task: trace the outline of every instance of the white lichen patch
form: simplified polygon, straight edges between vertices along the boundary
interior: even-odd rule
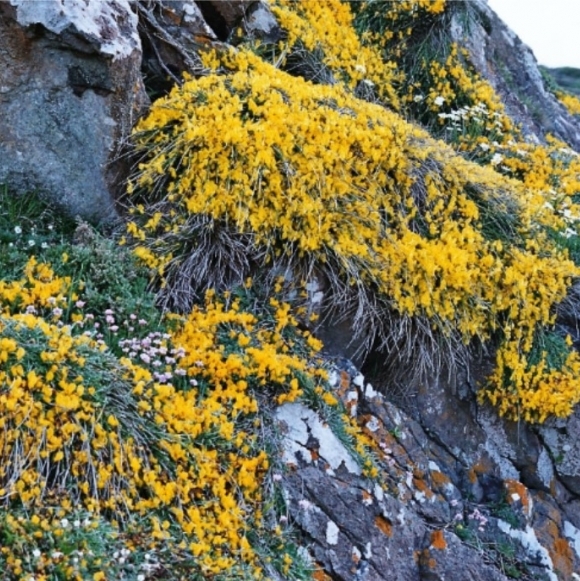
[[[317,413],[300,403],[290,403],[279,407],[276,413],[276,418],[280,423],[285,425],[286,432],[283,441],[283,459],[286,463],[299,465],[307,443],[310,437],[316,440],[319,445],[318,454],[329,466],[334,471],[342,465],[350,472],[360,476],[361,468],[343,444],[332,431],[328,425],[324,424]]]
[[[131,8],[129,0],[114,0],[89,2],[64,0],[46,0],[35,2],[28,0],[9,0],[10,4],[17,8],[17,22],[24,27],[39,24],[54,34],[60,34],[66,30],[74,31],[77,35],[84,38],[102,53],[111,56],[115,59],[128,57],[136,50],[141,50],[141,43],[137,30],[138,18]]]
[[[365,388],[364,395],[367,400],[382,400],[383,398],[382,394],[376,391],[370,383],[368,383]]]
[[[330,387],[335,388],[339,386],[340,382],[340,373],[336,370],[332,369],[329,373],[328,380]]]
[[[498,520],[498,528],[520,543],[522,547],[526,549],[531,558],[537,561],[546,568],[546,573],[550,581],[558,581],[558,578],[554,572],[553,563],[546,548],[542,546],[536,536],[535,530],[529,524],[525,530],[514,529],[506,522],[502,520]]]
[[[566,537],[578,558],[580,558],[580,530],[568,521],[564,521],[564,536]]]
[[[338,542],[339,527],[330,519],[327,524],[326,531],[326,542],[330,545],[336,545]]]

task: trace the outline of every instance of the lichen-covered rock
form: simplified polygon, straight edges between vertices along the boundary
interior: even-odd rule
[[[480,75],[491,83],[495,90],[501,97],[508,113],[515,121],[521,124],[526,134],[542,141],[547,134],[552,134],[575,147],[580,146],[580,133],[578,125],[564,107],[546,87],[538,64],[532,51],[495,13],[487,4],[486,0],[477,0],[465,4],[466,8],[476,14],[476,18],[470,18],[466,29],[466,20],[459,12],[454,19],[450,31],[454,39],[458,44],[467,48],[471,60]]]
[[[137,18],[128,0],[89,3],[52,0],[38,2],[11,0],[0,4],[0,33],[3,40],[0,49],[0,68],[3,72],[0,90],[0,182],[8,184],[16,191],[38,190],[70,214],[97,221],[109,221],[116,216],[114,198],[122,180],[123,164],[117,160],[121,145],[147,101],[140,72],[141,45],[137,29]]]
[[[555,471],[561,480],[570,491],[576,495],[580,495],[580,441],[577,437],[580,433],[580,413],[578,409],[568,420],[553,420],[540,428],[539,432],[548,451],[553,461]]]

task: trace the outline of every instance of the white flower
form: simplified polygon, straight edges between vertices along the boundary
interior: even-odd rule
[[[64,518],[62,520],[61,518],[60,524],[62,528],[66,528],[69,526],[69,522],[68,519]],[[55,311],[57,310],[56,308]],[[62,315],[62,310],[61,313]]]
[[[73,522],[73,526],[76,528],[79,528],[81,525],[80,519],[79,521],[78,519]]]
[[[38,549],[34,549],[32,552],[34,558],[39,558],[41,555],[41,551]]]
[[[414,102],[419,103],[423,101],[424,99],[425,98],[421,95],[415,95],[413,99]]]
[[[495,153],[490,162],[494,166],[499,164],[503,160],[503,156],[501,154],[497,153]]]
[[[145,581],[145,576],[143,574],[139,574],[137,577],[137,581]]]
[[[366,68],[365,66],[361,64],[358,64],[354,67],[357,72],[364,74],[366,73]]]
[[[434,104],[438,107],[442,106],[445,102],[445,99],[441,96],[439,96],[434,99]]]
[[[480,143],[479,146],[483,151],[488,151],[490,149],[490,145],[486,143]]]
[[[22,233],[22,228],[19,226],[15,226],[14,228],[14,232],[19,235],[20,234]]]
[[[28,241],[28,246],[31,247],[35,246],[35,241],[31,239],[29,240]]]

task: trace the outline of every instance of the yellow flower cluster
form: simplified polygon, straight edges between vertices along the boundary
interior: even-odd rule
[[[544,422],[548,416],[567,417],[572,413],[576,404],[580,401],[580,357],[576,351],[571,351],[558,369],[551,369],[547,362],[547,352],[542,353],[542,359],[538,364],[530,365],[522,355],[521,345],[517,339],[506,344],[498,354],[496,368],[490,379],[491,388],[482,390],[479,395],[481,400],[487,400],[498,407],[500,413],[527,421]]]
[[[260,422],[257,394],[268,393],[280,402],[293,401],[301,395],[304,380],[318,384],[326,374],[308,363],[316,346],[307,333],[300,331],[286,304],[274,302],[267,319],[242,311],[237,300],[226,306],[210,295],[204,308],[196,308],[185,320],[176,320],[174,332],[155,339],[154,350],[150,338],[130,342],[135,351],[120,360],[76,323],[68,324],[51,314],[56,309],[73,311],[70,293],[65,297],[70,280],[56,277],[49,266],[30,259],[24,279],[1,286],[0,295],[5,310],[0,319],[0,500],[6,504],[19,503],[34,511],[47,506],[58,506],[66,512],[79,505],[96,514],[107,512],[122,520],[138,515],[146,521],[152,544],[170,541],[176,526],[181,538],[179,550],[188,552],[201,576],[211,576],[246,563],[259,576],[255,554],[247,539],[249,511],[255,516],[255,524],[261,527],[262,481],[270,462],[252,426]],[[53,310],[43,317],[38,312],[47,305]],[[301,357],[294,355],[291,348],[301,346]]]
[[[485,339],[500,328],[510,342],[509,326],[525,330],[522,358],[531,343],[536,325],[551,323],[550,307],[563,298],[576,268],[538,229],[533,194],[489,169],[465,161],[418,129],[383,108],[356,99],[339,86],[318,86],[289,76],[249,53],[226,54],[225,61],[230,73],[189,81],[153,106],[150,116],[138,124],[135,140],[140,149],[151,152],[150,161],[142,166],[135,184],[139,191],[165,183],[170,209],[151,226],[151,218],[142,206],[142,220],[131,222],[129,228],[140,247],[144,239],[156,262],[179,255],[178,240],[190,217],[202,215],[254,236],[256,244],[264,246],[272,259],[280,254],[312,255],[323,264],[331,257],[342,266],[342,277],[361,280],[403,315],[428,317],[444,333],[458,332],[467,343],[475,336]],[[506,233],[489,230],[498,216],[513,222]],[[536,242],[518,248],[523,233],[536,231]]]
[[[12,281],[0,280],[0,302],[1,312],[8,313],[28,307],[29,311],[58,309],[71,299],[76,300],[76,297],[71,297],[71,280],[68,276],[64,278],[56,277],[49,266],[45,264],[38,264],[36,259],[33,255],[29,260],[24,270],[25,279],[20,281]]]
[[[409,42],[413,36],[416,28],[419,24],[425,29],[436,19],[444,13],[447,7],[447,0],[401,0],[397,2],[392,2],[384,0],[366,0],[357,5],[357,19],[364,31],[365,37],[381,48],[385,60],[392,60],[396,62],[405,57],[409,47]]]
[[[340,0],[276,0],[271,7],[287,37],[279,46],[279,57],[273,62],[283,68],[288,65],[287,60],[302,49],[314,55],[320,53],[320,66],[326,67],[331,71],[335,81],[341,81],[353,91],[361,82],[376,91],[379,100],[397,110],[399,102],[394,86],[400,79],[394,63],[385,62],[377,48],[361,42],[353,27],[353,15],[348,5]]]
[[[566,108],[572,115],[580,115],[580,99],[576,96],[569,93],[561,92],[557,92],[556,95]]]
[[[47,581],[64,578],[68,581],[123,579],[129,571],[143,571],[135,577],[145,579],[151,566],[147,563],[136,563],[136,557],[139,553],[131,542],[98,515],[79,510],[67,511],[60,509],[41,508],[35,510],[33,515],[21,509],[3,512],[0,518],[0,536],[3,541],[0,550],[0,565],[4,581],[21,580]]]
[[[383,305],[405,316],[425,316],[444,334],[459,334],[467,344],[475,335],[484,340],[500,332],[503,342],[498,355],[498,374],[508,363],[516,374],[533,372],[528,357],[537,328],[553,323],[552,307],[563,298],[577,268],[567,257],[566,245],[550,232],[575,233],[576,214],[571,196],[578,192],[578,162],[576,156],[556,141],[544,146],[525,143],[505,115],[499,99],[468,65],[468,54],[453,45],[441,49],[443,57],[421,61],[419,80],[410,75],[400,92],[415,118],[430,114],[435,123],[462,154],[463,158],[389,111],[353,97],[352,88],[371,68],[370,61],[357,62],[355,48],[378,42],[385,58],[395,58],[414,34],[401,23],[440,18],[446,7],[445,2],[369,2],[358,6],[354,21],[348,7],[330,2],[277,2],[276,12],[289,33],[288,52],[300,41],[309,50],[321,49],[326,65],[345,85],[316,85],[289,76],[247,51],[211,55],[212,65],[228,72],[190,81],[153,105],[150,115],[138,125],[134,138],[139,149],[149,155],[129,189],[135,192],[135,218],[129,225],[129,238],[141,257],[163,275],[166,268],[178,269],[187,252],[184,242],[192,220],[199,215],[251,237],[267,261],[298,256],[314,258],[321,264],[332,264],[346,282],[372,288]],[[370,16],[380,23],[389,23],[399,36],[364,34],[360,45],[352,38],[352,26]],[[528,413],[530,419],[563,412],[557,396],[543,398],[542,409]],[[517,395],[500,410],[513,416],[526,412]],[[344,26],[347,42],[338,44],[334,21]],[[572,406],[580,397],[580,390],[567,388],[567,399]],[[494,375],[494,389],[502,395],[505,382]],[[490,167],[481,167],[469,162],[469,157]],[[571,375],[572,360],[562,372]]]

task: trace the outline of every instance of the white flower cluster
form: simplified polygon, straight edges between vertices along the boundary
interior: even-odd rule
[[[502,130],[504,126],[503,118],[503,114],[498,112],[490,112],[485,103],[480,103],[471,107],[465,106],[453,111],[446,113],[443,112],[438,114],[438,118],[444,121],[450,121],[446,130],[461,133],[466,133],[468,129],[472,129],[474,125],[483,127],[489,118],[493,117],[494,134],[498,136],[502,136]],[[481,143],[480,147],[485,150],[482,146],[487,144]]]

